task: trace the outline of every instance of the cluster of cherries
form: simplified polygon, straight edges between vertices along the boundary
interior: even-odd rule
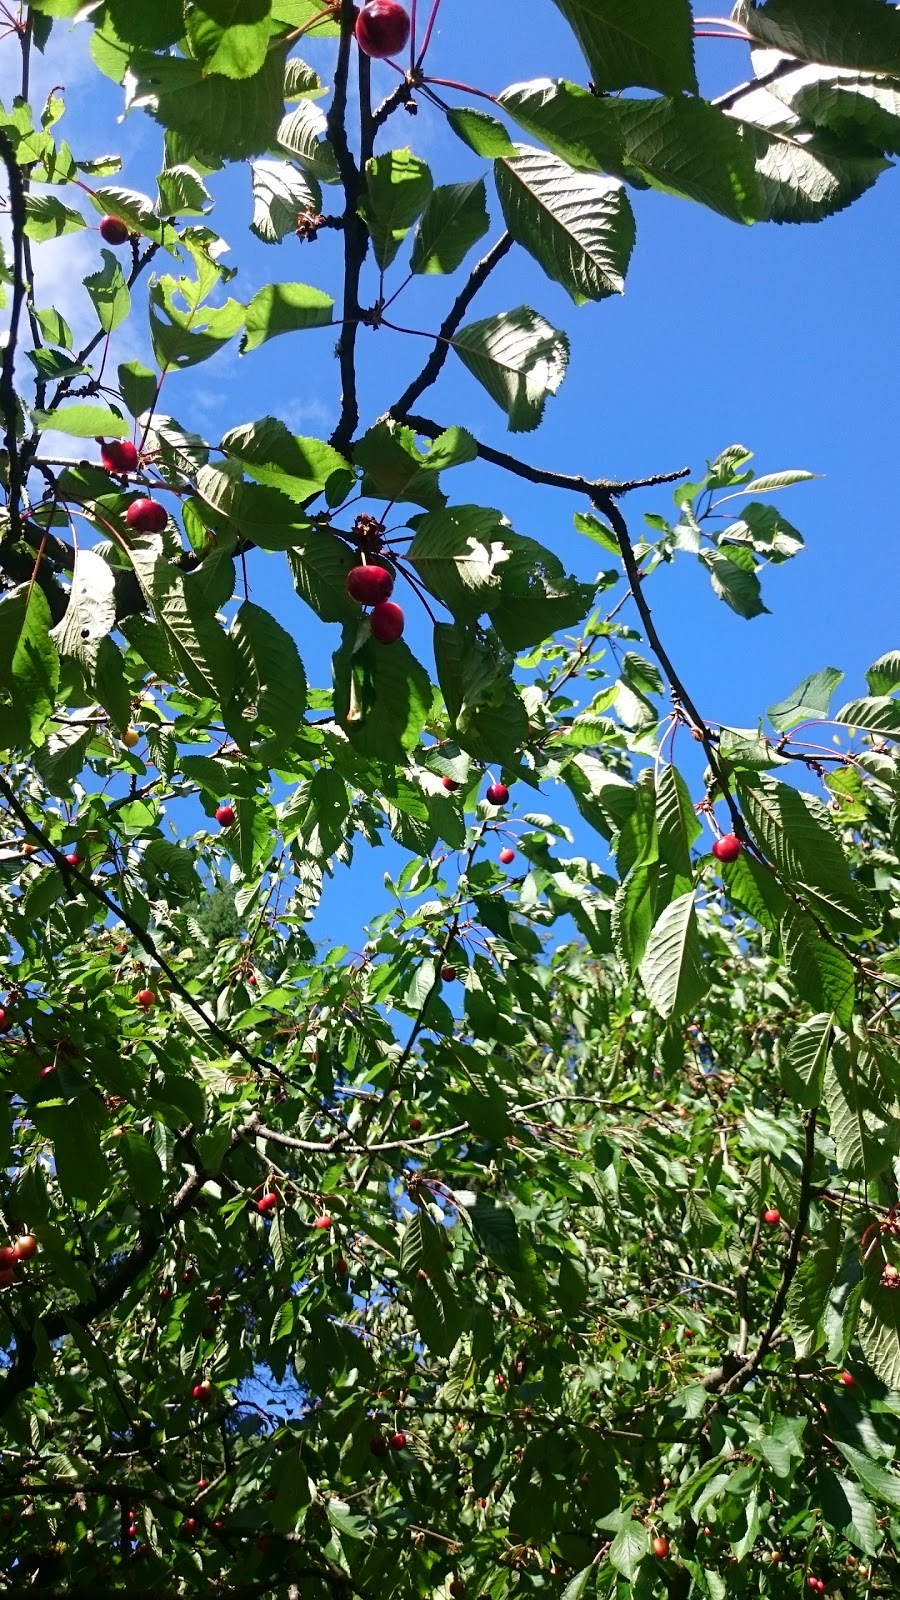
[[[30,1234],[23,1234],[16,1238],[13,1244],[0,1247],[0,1288],[8,1288],[15,1282],[15,1268],[21,1263],[31,1260],[37,1252],[38,1246],[37,1238]]]

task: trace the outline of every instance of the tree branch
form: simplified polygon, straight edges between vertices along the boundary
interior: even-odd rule
[[[342,0],[341,35],[335,72],[333,100],[327,116],[328,137],[334,149],[345,200],[343,236],[344,248],[344,280],[342,325],[338,346],[342,393],[340,416],[330,440],[332,447],[348,455],[359,420],[355,356],[356,341],[360,315],[359,288],[362,268],[368,249],[369,235],[358,208],[364,185],[349,144],[346,127],[348,81],[355,20],[352,0]],[[361,92],[364,77],[368,72],[368,60],[358,51]]]
[[[427,389],[434,384],[449,354],[450,341],[457,330],[468,307],[495,267],[511,251],[514,240],[507,231],[475,266],[444,320],[436,337],[434,346],[423,368],[391,409],[392,414],[403,417]]]
[[[22,467],[18,444],[19,408],[14,385],[15,360],[21,314],[26,294],[24,247],[26,215],[23,177],[11,142],[6,132],[0,130],[0,156],[6,168],[9,187],[9,203],[12,237],[12,289],[8,335],[0,363],[0,405],[5,431],[5,441],[8,458],[8,500],[12,535],[17,540],[22,531],[19,505],[22,483]]]

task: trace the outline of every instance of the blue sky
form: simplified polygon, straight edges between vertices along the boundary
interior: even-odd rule
[[[899,236],[896,174],[889,173],[849,211],[816,226],[739,228],[692,204],[650,192],[633,194],[639,238],[624,297],[578,308],[519,250],[504,262],[469,314],[477,318],[526,302],[572,336],[572,359],[567,378],[536,434],[509,436],[501,413],[453,358],[419,409],[545,467],[625,478],[702,462],[736,440],[754,449],[760,471],[802,466],[823,475],[778,500],[808,541],[805,555],[764,576],[764,597],[773,614],[745,623],[714,598],[706,576],[687,558],[657,575],[648,591],[663,637],[704,715],[746,727],[807,674],[827,664],[845,668],[847,696],[863,691],[862,672],[880,653],[897,645],[897,511],[891,488],[897,418],[894,397],[900,350],[895,283]],[[338,387],[332,330],[279,339],[245,359],[234,349],[194,373],[167,380],[166,404],[179,419],[214,438],[228,427],[273,412],[299,432],[326,438],[333,424]],[[478,8],[463,0],[445,0],[428,64],[434,72],[493,90],[533,77],[589,75],[551,0]],[[34,103],[51,84],[68,83],[68,115],[61,129],[79,157],[118,148],[125,158],[122,183],[152,193],[160,146],[160,131],[140,112],[120,123],[122,92],[89,68],[86,29],[60,24],[46,61],[36,66]],[[250,170],[238,167],[208,180],[218,205],[213,219],[241,273],[228,290],[243,300],[271,278],[308,282],[335,291],[339,237],[266,248],[249,233]],[[511,479],[479,464],[445,480],[454,498],[498,505],[518,530],[551,544],[571,569],[587,579],[612,562],[571,528],[576,501]],[[323,627],[286,590],[280,558],[258,554],[249,563],[253,598],[272,609],[296,635],[312,682],[324,682],[337,630]],[[372,421],[397,397],[430,348],[423,340],[361,331],[362,413]],[[38,252],[39,297],[87,327],[88,302],[77,280],[96,267],[100,240],[92,231]],[[424,104],[415,120],[401,112],[389,123],[380,148],[409,144],[432,164],[437,182],[455,181],[486,169],[449,133],[439,113]],[[381,852],[332,889],[321,925],[330,935],[354,941],[362,898],[378,897],[389,853]],[[398,322],[435,330],[466,272],[449,279],[418,279],[393,307]],[[749,53],[739,42],[698,41],[700,85],[712,95],[751,75]],[[656,490],[625,503],[636,534],[643,510],[669,511],[669,491]],[[146,355],[141,312],[118,340],[117,359]],[[427,617],[410,602],[407,638],[430,663]],[[4,101],[14,92],[16,49],[0,45],[0,79]],[[319,44],[303,53],[326,73],[334,46]],[[392,88],[396,75],[376,64],[376,90]],[[492,198],[492,228],[483,247],[500,232],[499,208]],[[405,275],[403,251],[391,273],[395,288]],[[581,831],[579,847],[605,849]],[[339,190],[332,190],[325,207],[338,210]]]

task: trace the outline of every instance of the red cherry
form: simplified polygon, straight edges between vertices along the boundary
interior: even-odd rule
[[[120,219],[110,215],[102,217],[99,227],[99,232],[106,243],[115,246],[119,246],[123,244],[129,239],[130,235],[127,225]]]
[[[102,464],[110,473],[125,474],[134,472],[138,466],[139,458],[136,446],[129,440],[111,440],[102,442],[100,451]]]
[[[42,1079],[46,1078],[54,1074],[57,1070],[56,1065],[52,1063],[41,1069],[39,1076]]]
[[[4,1034],[10,1031],[13,1026],[13,1019],[6,1010],[0,1007],[0,1034]]]
[[[421,1129],[423,1125],[422,1118],[414,1116],[409,1119],[407,1126],[410,1133],[418,1133]]]
[[[509,865],[515,860],[515,851],[508,847],[504,847],[499,853],[499,860],[504,865]]]
[[[315,1229],[327,1231],[331,1229],[332,1225],[332,1220],[331,1216],[326,1214],[315,1218],[313,1225]]]
[[[198,1490],[205,1489],[208,1485],[208,1480],[203,1477],[197,1480],[196,1486]]]
[[[740,840],[732,833],[716,839],[712,846],[712,853],[717,860],[724,863],[730,863],[736,860],[740,854],[742,848]]]
[[[342,1256],[335,1262],[334,1269],[337,1276],[345,1276],[348,1272],[348,1263]]]
[[[346,579],[346,589],[352,599],[365,606],[375,606],[389,598],[394,586],[394,575],[387,569],[379,565],[364,564],[355,567],[348,572]]]
[[[264,1215],[277,1206],[277,1195],[273,1193],[269,1193],[262,1196],[258,1203],[256,1208],[259,1213]]]
[[[840,1380],[841,1384],[848,1388],[852,1388],[856,1386],[856,1380],[850,1372],[845,1370],[841,1373]]]
[[[459,784],[450,777],[445,775],[442,781],[444,788],[449,792],[454,792],[459,788]]]
[[[668,1538],[663,1535],[656,1535],[651,1542],[651,1547],[654,1555],[660,1559],[664,1559],[668,1557],[670,1552],[670,1546]]]
[[[38,1241],[33,1235],[25,1234],[17,1237],[14,1247],[15,1258],[19,1261],[31,1260],[38,1250]]]
[[[449,1593],[455,1600],[465,1594],[465,1584],[459,1580],[453,1580],[449,1586]]]
[[[213,1386],[209,1380],[203,1379],[192,1387],[192,1397],[197,1401],[205,1404],[209,1402],[213,1395]]]
[[[14,1247],[10,1246],[0,1247],[0,1271],[11,1270],[15,1265],[17,1258]]]
[[[5,1288],[13,1286],[15,1275],[13,1268],[7,1268],[5,1269],[0,1269],[0,1287]]]
[[[225,1525],[223,1520],[219,1519],[216,1519],[213,1524],[215,1530],[220,1531],[224,1528]]]
[[[138,533],[160,533],[165,527],[169,518],[165,509],[160,503],[148,498],[140,498],[129,505],[125,514],[126,523],[131,530]]]
[[[451,982],[455,980],[457,975],[457,970],[455,966],[449,965],[444,965],[441,970],[441,976],[444,981]]]
[[[79,867],[82,863],[83,858],[77,851],[73,851],[65,855],[65,862],[71,867],[75,868]]]
[[[777,1209],[769,1208],[764,1213],[763,1219],[767,1225],[774,1226],[780,1222],[780,1213]]]
[[[232,806],[228,804],[222,804],[217,809],[215,815],[216,820],[222,828],[227,828],[233,825],[236,818],[236,814]]]
[[[370,629],[372,636],[377,642],[388,645],[394,643],[402,636],[404,628],[404,615],[400,606],[388,599],[377,604],[370,613]]]
[[[155,992],[148,988],[142,988],[136,995],[137,1004],[144,1010],[148,1010],[154,1006],[157,998]]]
[[[182,1524],[183,1531],[189,1534],[193,1534],[197,1528],[197,1521],[192,1517],[187,1517]]]
[[[388,1443],[383,1436],[379,1434],[371,1438],[369,1442],[369,1449],[372,1454],[377,1457],[382,1457],[386,1455],[388,1451]]]
[[[396,1451],[401,1451],[407,1448],[408,1441],[405,1433],[397,1431],[391,1435],[389,1441],[390,1448]]]
[[[509,789],[504,783],[493,783],[488,788],[486,792],[486,799],[491,805],[498,806],[503,806],[509,801]]]
[[[368,0],[359,13],[355,26],[355,34],[359,47],[366,55],[378,59],[393,57],[403,50],[410,38],[410,19],[404,7],[395,0]]]

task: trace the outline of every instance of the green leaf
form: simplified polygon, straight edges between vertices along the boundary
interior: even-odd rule
[[[802,1257],[788,1294],[787,1316],[796,1359],[802,1360],[811,1355],[824,1343],[823,1317],[829,1293],[839,1268],[841,1252],[841,1229],[837,1218],[827,1217],[821,1235],[815,1241],[811,1250]]]
[[[148,97],[147,109],[157,122],[182,139],[186,153],[208,157],[214,166],[223,159],[242,159],[268,152],[279,133],[284,107],[284,52],[280,49],[269,49],[261,68],[253,77],[235,79],[207,72],[200,62],[178,57],[142,54],[136,68],[134,92],[136,98]],[[127,57],[121,64],[119,81],[133,68]]]
[[[837,66],[897,74],[900,70],[900,17],[893,6],[883,4],[881,0],[815,0],[768,0],[764,8],[741,7],[741,17],[751,35],[761,43],[800,59]]]
[[[871,1459],[870,1455],[839,1438],[835,1438],[835,1445],[853,1469],[863,1488],[870,1494],[895,1510],[900,1508],[900,1476],[892,1472],[886,1467]]]
[[[111,251],[105,249],[101,251],[104,265],[98,272],[84,279],[84,285],[89,294],[104,332],[111,333],[128,317],[131,304],[131,297],[121,267]]]
[[[327,530],[312,528],[294,538],[288,553],[288,560],[297,592],[324,622],[359,622],[359,605],[349,597],[346,587],[346,575],[357,563],[356,558],[346,543]]]
[[[665,909],[652,930],[640,968],[641,979],[653,1005],[666,1019],[682,1015],[694,1007],[705,995],[711,977],[702,958],[693,892],[680,895]]]
[[[860,935],[878,926],[878,916],[854,879],[826,807],[818,799],[762,774],[751,780],[742,776],[738,783],[741,801],[752,831],[786,884],[805,897],[810,908],[836,931]]]
[[[113,571],[108,562],[91,549],[78,546],[76,550],[69,602],[63,620],[52,630],[51,635],[61,655],[72,656],[81,661],[91,680],[96,672],[101,645],[104,639],[115,628],[116,614]]]
[[[296,731],[306,707],[306,679],[302,663],[293,639],[269,613],[246,600],[237,612],[231,629],[241,670],[238,679],[245,717],[251,717],[254,729],[268,728],[282,741],[288,741]]]
[[[833,692],[844,677],[840,669],[827,668],[804,679],[785,700],[769,707],[767,714],[772,725],[779,732],[786,731],[801,722],[827,718]]]
[[[352,470],[344,457],[324,441],[293,435],[284,423],[273,417],[264,417],[258,421],[241,425],[229,431],[222,438],[222,451],[240,462],[251,477],[265,485],[279,489],[293,500],[302,502],[329,488],[334,479],[350,487],[353,481]]]
[[[431,194],[417,229],[410,260],[410,268],[413,273],[432,274],[449,273],[456,270],[474,244],[489,230],[485,181],[479,178],[470,182],[438,186]]]
[[[79,438],[127,438],[132,431],[128,422],[115,412],[104,407],[81,404],[76,404],[57,410],[48,411],[36,410],[31,413],[35,426],[43,431],[50,430]]]
[[[540,424],[548,395],[556,393],[565,375],[569,357],[569,343],[566,335],[553,328],[535,312],[524,306],[515,310],[472,323],[459,330],[452,341],[457,355],[507,415],[510,432],[531,431]]]
[[[882,1543],[876,1520],[875,1510],[860,1485],[823,1467],[817,1475],[817,1491],[825,1522],[842,1534],[859,1549],[869,1556],[876,1556]]]
[[[60,674],[59,659],[50,634],[52,619],[47,599],[38,584],[24,583],[0,597],[0,693],[9,694],[14,707],[20,710],[29,728],[32,742],[38,743],[54,709]]]
[[[429,677],[402,639],[389,646],[380,645],[370,637],[365,623],[360,643],[358,623],[345,627],[344,641],[334,656],[335,714],[353,746],[361,753],[386,761],[403,761],[403,752],[414,748],[431,708],[432,694]]]
[[[700,553],[700,558],[710,571],[713,588],[718,597],[726,602],[739,616],[749,619],[769,612],[761,599],[759,580],[754,572],[747,570],[733,561],[721,550],[710,551],[705,550]]]
[[[433,182],[428,165],[406,148],[387,152],[368,161],[365,173],[365,189],[358,209],[366,223],[372,242],[376,262],[382,272],[391,264],[409,230],[425,209],[432,192]]]
[[[253,213],[251,229],[263,243],[276,243],[296,231],[299,217],[305,214],[320,214],[322,202],[321,191],[316,180],[308,174],[286,162],[268,160],[255,162],[252,167]]]
[[[334,151],[326,137],[326,119],[320,109],[304,100],[282,120],[277,132],[277,144],[294,156],[311,178],[327,183],[338,182],[338,172]]]
[[[752,90],[748,96],[732,105],[731,114],[742,121],[746,146],[753,155],[766,218],[778,222],[817,222],[842,210],[866,192],[889,165],[883,155],[849,150],[828,137],[810,137],[801,123],[785,114],[786,127],[777,129],[752,126],[757,112]]]
[[[818,1012],[832,1011],[839,1022],[846,1027],[851,1023],[854,1009],[855,977],[853,966],[844,954],[820,936],[812,919],[792,905],[788,905],[783,914],[781,928],[787,965],[800,997]]]
[[[612,1566],[630,1582],[634,1580],[640,1563],[649,1552],[650,1546],[650,1536],[646,1527],[628,1517],[623,1522],[615,1536],[609,1549],[608,1558]]]
[[[871,1059],[854,1040],[834,1042],[825,1071],[824,1094],[839,1166],[847,1178],[870,1182],[890,1166],[892,1157],[900,1150],[900,1123],[884,1105],[883,1085]]]
[[[583,174],[553,155],[527,146],[517,146],[516,157],[495,164],[495,180],[507,227],[515,239],[532,254],[550,278],[561,283],[577,304],[624,292],[624,280],[635,242],[635,225],[630,203],[622,185],[616,179]]]
[[[79,212],[67,206],[54,195],[37,195],[28,193],[25,202],[26,214],[25,233],[31,239],[42,242],[78,231],[87,226]]]
[[[604,0],[554,0],[570,25],[587,60],[595,86],[604,90],[617,90],[637,85],[667,93],[698,92],[693,59],[693,32],[691,10],[686,0]]]
[[[130,1193],[139,1206],[150,1206],[158,1201],[163,1189],[164,1176],[157,1154],[146,1138],[134,1131],[127,1129],[118,1143],[117,1148],[122,1157],[126,1169]]]
[[[584,1596],[588,1593],[589,1584],[596,1571],[592,1563],[575,1576],[567,1585],[561,1596],[561,1600],[584,1600]]]
[[[900,739],[900,702],[887,696],[879,696],[851,701],[837,712],[835,720],[857,729],[876,733],[894,739]]]
[[[134,542],[130,550],[130,557],[141,588],[165,637],[167,645],[184,676],[197,693],[210,696],[221,705],[231,697],[236,663],[232,643],[203,601],[202,591],[163,555],[161,541],[149,538]]]
[[[216,355],[244,324],[245,310],[239,302],[229,299],[219,308],[201,307],[196,301],[195,286],[184,280],[178,281],[167,275],[150,284],[149,299],[150,328],[154,355],[161,370],[172,368],[185,370]],[[188,301],[185,308],[178,304],[178,297]]]
[[[241,353],[245,354],[257,348],[268,340],[281,334],[332,325],[334,306],[332,298],[321,290],[299,283],[268,284],[255,295],[246,308],[246,329],[241,342]]]
[[[656,786],[656,803],[659,855],[661,860],[680,876],[690,878],[692,871],[691,848],[701,833],[701,827],[691,801],[690,794],[681,775],[670,763],[660,770]]]
[[[799,1026],[779,1059],[782,1080],[789,1095],[802,1106],[813,1107],[819,1103],[825,1068],[834,1033],[834,1016],[830,1013],[820,1013]]]
[[[860,1307],[857,1334],[865,1357],[876,1376],[893,1392],[900,1392],[900,1295],[896,1290],[881,1288],[877,1281],[867,1285]]]
[[[447,111],[447,122],[463,143],[484,159],[493,160],[514,154],[514,146],[504,126],[498,120],[482,110],[470,107],[458,107]]]
[[[202,64],[206,72],[236,79],[253,77],[265,63],[271,29],[271,0],[194,0],[186,14],[186,30],[192,56]]]
[[[632,978],[638,969],[644,956],[656,913],[656,897],[659,879],[659,862],[654,860],[635,864],[620,885],[615,897],[612,916],[612,931],[617,952]]]
[[[419,450],[413,429],[386,417],[367,431],[354,447],[354,462],[364,470],[363,494],[378,496],[391,501],[409,501],[430,508],[443,505],[445,501],[436,474],[429,465],[429,457]]]
[[[192,167],[186,164],[167,166],[158,176],[159,208],[168,216],[204,216],[213,203],[209,192]]]
[[[139,417],[149,410],[155,399],[158,379],[155,373],[135,360],[118,366],[117,373],[120,390],[124,404],[133,417]]]

